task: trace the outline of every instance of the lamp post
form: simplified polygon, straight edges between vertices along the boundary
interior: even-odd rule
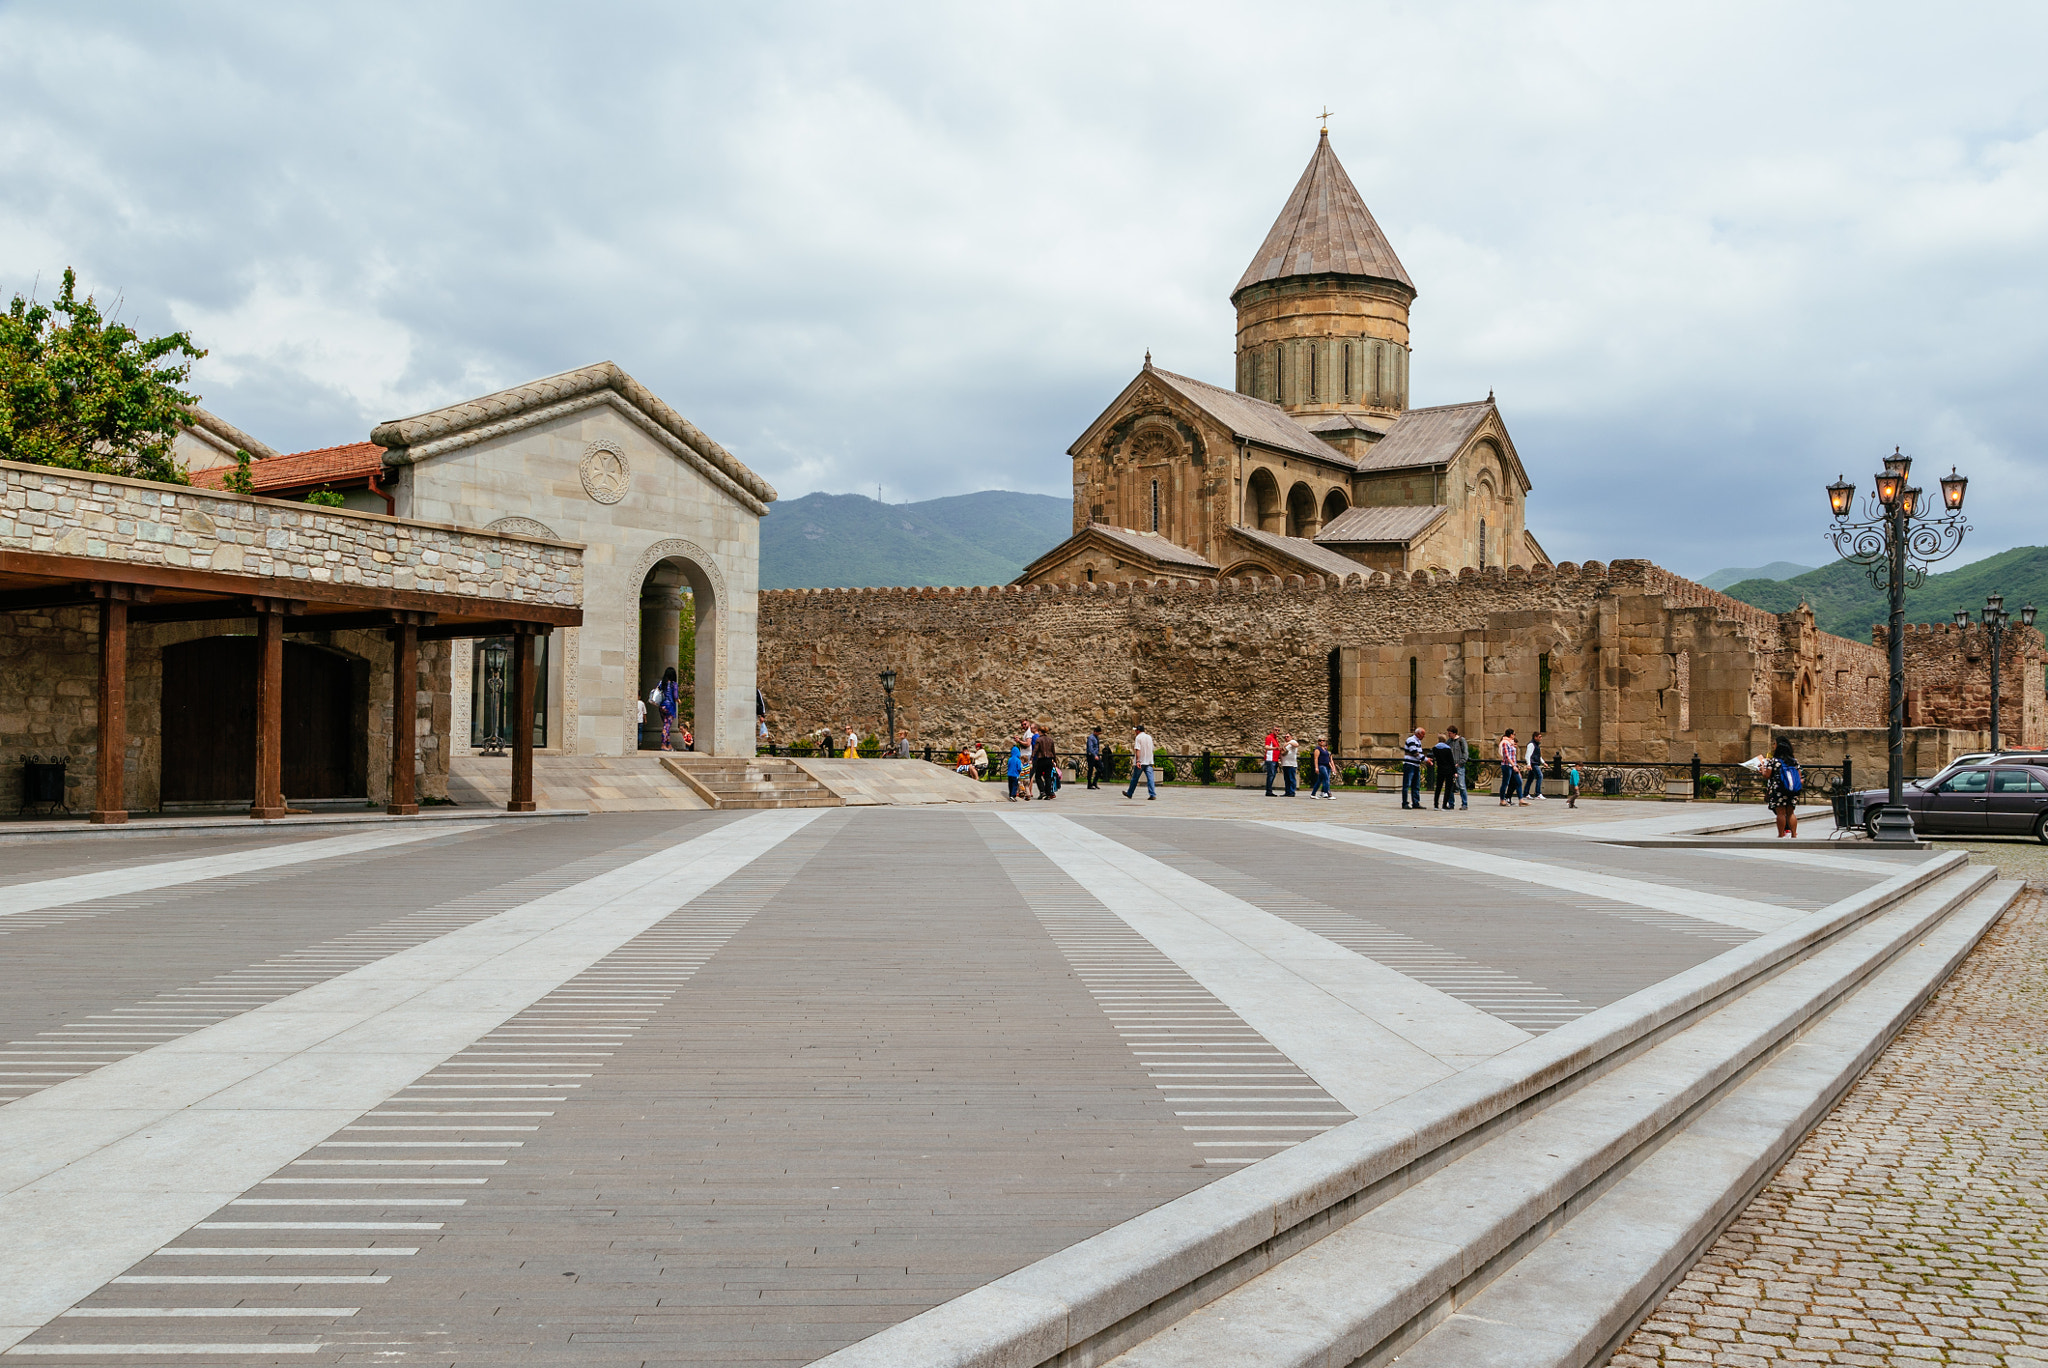
[[[1904,638],[1904,593],[1923,584],[1928,564],[1953,554],[1971,528],[1960,518],[1968,480],[1954,471],[1940,480],[1941,508],[1932,511],[1924,507],[1921,488],[1909,486],[1911,459],[1897,450],[1883,461],[1884,470],[1874,477],[1875,497],[1865,502],[1863,520],[1850,521],[1855,486],[1841,478],[1827,487],[1830,510],[1837,523],[1826,534],[1840,558],[1864,566],[1873,584],[1889,592],[1888,802],[1876,819],[1874,835],[1881,842],[1911,842],[1915,835],[1910,813],[1903,805]]]
[[[2001,657],[2002,639],[2011,622],[2011,615],[2003,606],[2003,594],[1988,594],[1981,618],[1989,636],[1991,649],[1990,731],[1992,751],[2003,751],[2001,720]],[[2036,623],[2037,609],[2032,605],[2025,605],[2020,611],[2021,626],[2031,627]],[[1958,609],[1953,618],[1959,627],[1966,627],[1970,620],[1969,609]]]
[[[887,722],[887,731],[881,753],[886,757],[895,745],[896,730],[894,710],[893,692],[897,679],[897,672],[891,668],[880,671],[879,677],[885,692],[885,707]]]

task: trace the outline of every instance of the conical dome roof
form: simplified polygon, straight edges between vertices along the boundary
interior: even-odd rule
[[[1335,154],[1324,129],[1311,160],[1254,259],[1232,292],[1232,298],[1254,284],[1293,276],[1331,273],[1368,277],[1397,283],[1413,291],[1414,285]]]

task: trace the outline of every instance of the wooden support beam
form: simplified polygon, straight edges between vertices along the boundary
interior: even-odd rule
[[[534,635],[523,633],[514,637],[512,646],[514,714],[512,726],[513,742],[510,795],[506,810],[514,812],[530,812],[536,810],[533,785],[533,751],[535,672]]]
[[[374,610],[342,614],[306,615],[293,624],[292,631],[299,632],[390,628],[408,623],[416,628],[431,627],[438,621],[438,614],[403,610]]]
[[[415,771],[417,714],[418,624],[406,621],[394,627],[390,633],[393,644],[393,707],[391,749],[391,778],[387,812],[394,815],[412,815],[418,812]]]
[[[111,593],[100,600],[99,644],[97,790],[90,821],[95,824],[123,824],[129,819],[125,804],[125,753],[127,738],[125,715],[127,638],[129,600]]]
[[[258,630],[254,796],[250,812],[251,818],[272,819],[287,815],[281,784],[283,661],[285,618],[277,600],[258,600],[258,605],[267,609],[257,614]]]
[[[553,624],[505,619],[496,619],[465,624],[440,624],[423,627],[420,633],[421,641],[497,637],[518,635],[522,633],[545,635],[554,630]]]

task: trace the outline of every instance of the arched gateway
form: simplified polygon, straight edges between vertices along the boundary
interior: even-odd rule
[[[752,755],[760,520],[776,491],[717,443],[612,363],[606,362],[376,427],[371,440],[387,448],[384,460],[400,516],[468,525],[584,546],[584,621],[536,642],[535,746],[544,752],[605,756],[629,754],[644,744],[635,707],[669,664],[693,675],[693,719],[699,752]],[[457,754],[484,747],[492,699],[492,641],[452,661],[453,747]],[[696,643],[691,672],[675,657],[684,607],[691,611]]]

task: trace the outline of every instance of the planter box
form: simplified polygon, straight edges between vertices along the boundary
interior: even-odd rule
[[[1693,784],[1689,777],[1678,779],[1667,779],[1664,784],[1663,797],[1665,801],[1691,801],[1693,797]]]
[[[1234,787],[1263,789],[1265,785],[1265,778],[1262,770],[1258,772],[1234,774]],[[1283,782],[1282,777],[1276,772],[1274,783],[1276,792],[1281,790]]]

